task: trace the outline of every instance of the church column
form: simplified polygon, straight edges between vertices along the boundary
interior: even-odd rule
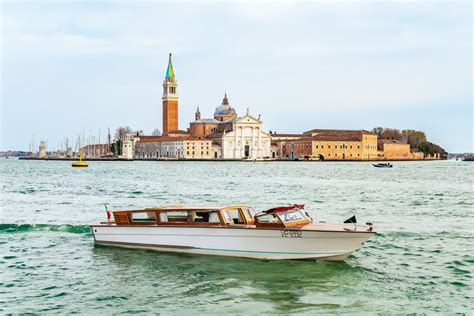
[[[234,159],[237,158],[237,153],[238,147],[237,138],[238,130],[236,125],[234,122],[234,140],[233,153],[233,157]]]
[[[258,153],[257,151],[258,147],[255,146],[255,129],[252,125],[252,132],[251,149],[251,154],[252,158],[258,157]]]
[[[244,130],[244,126],[240,127],[241,133],[241,146],[240,153],[241,151],[240,158],[244,157],[245,153],[244,151],[245,149],[244,131]]]
[[[257,133],[258,149],[258,153],[259,157],[263,157],[262,149],[261,138],[261,134],[260,129],[258,126],[256,129]]]

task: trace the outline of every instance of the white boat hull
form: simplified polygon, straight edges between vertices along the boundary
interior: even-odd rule
[[[319,231],[299,229],[285,230],[273,229],[203,227],[149,226],[126,226],[104,225],[92,225],[92,230],[96,244],[117,246],[131,248],[150,249],[171,252],[252,258],[259,259],[318,259],[338,261],[344,260],[352,253],[361,247],[363,243],[373,236],[375,232],[365,231]]]

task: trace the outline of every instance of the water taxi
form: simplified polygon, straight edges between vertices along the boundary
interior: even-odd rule
[[[171,252],[253,258],[260,259],[320,259],[334,261],[343,261],[375,234],[372,224],[358,225],[353,221],[343,224],[331,224],[313,221],[302,205],[276,207],[256,214],[252,208],[245,205],[233,205],[221,207],[170,206],[137,210],[127,210],[107,211],[107,221],[91,227],[95,244],[102,245],[149,249]]]

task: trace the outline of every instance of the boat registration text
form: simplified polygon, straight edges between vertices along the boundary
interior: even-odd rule
[[[281,230],[281,233],[282,237],[287,238],[302,238],[302,231],[290,230]]]

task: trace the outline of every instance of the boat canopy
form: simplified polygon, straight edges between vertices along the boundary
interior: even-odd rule
[[[295,209],[304,209],[304,205],[296,204],[290,206],[286,206],[274,207],[263,212],[267,214],[273,213],[276,213],[283,212]]]
[[[279,228],[284,228],[298,226],[302,227],[309,224],[313,221],[309,216],[304,210],[304,205],[294,204],[295,205],[275,207],[260,213],[255,216],[255,223],[256,227]]]

